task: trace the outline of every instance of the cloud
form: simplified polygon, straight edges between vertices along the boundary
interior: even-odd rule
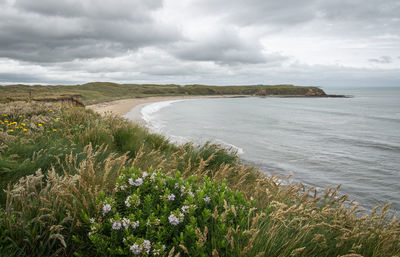
[[[34,62],[55,62],[70,61],[75,59],[96,58],[107,56],[116,56],[124,54],[130,50],[135,50],[145,46],[163,44],[173,41],[180,37],[179,33],[176,29],[168,27],[158,23],[153,19],[152,12],[162,7],[162,1],[129,1],[125,0],[109,1],[78,1],[74,0],[62,1],[35,1],[17,0],[13,5],[9,4],[3,5],[0,17],[0,56],[20,60]]]
[[[383,64],[388,64],[393,62],[393,61],[392,57],[388,56],[381,56],[380,58],[376,59],[377,58],[369,59],[370,63],[371,62]]]
[[[263,84],[284,83],[321,85],[348,84],[372,84],[379,80],[391,85],[400,82],[400,63],[397,56],[400,50],[400,18],[400,2],[396,0],[379,1],[375,0],[284,0],[280,1],[260,0],[243,1],[239,0],[105,0],[101,1],[89,0],[0,0],[0,82],[5,83],[42,83],[73,84],[91,81],[107,81],[139,83],[158,83]]]

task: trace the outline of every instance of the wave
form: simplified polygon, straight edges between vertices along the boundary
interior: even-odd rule
[[[243,148],[241,148],[237,146],[226,142],[220,139],[215,139],[214,141],[219,144],[233,150],[234,151],[239,155],[245,154],[244,153],[244,152]]]
[[[143,119],[146,123],[147,126],[151,131],[160,133],[162,131],[163,125],[161,122],[155,120],[153,116],[157,112],[164,108],[169,106],[174,103],[183,101],[185,100],[172,100],[168,101],[165,101],[157,102],[146,105],[142,108],[140,112]]]

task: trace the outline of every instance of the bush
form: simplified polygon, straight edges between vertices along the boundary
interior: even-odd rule
[[[206,177],[201,181],[192,176],[185,181],[178,172],[172,177],[160,171],[156,172],[151,171],[143,172],[139,169],[132,168],[123,170],[122,175],[118,178],[116,186],[117,193],[113,196],[104,196],[99,199],[101,206],[100,212],[94,217],[87,216],[87,221],[90,226],[89,238],[95,247],[98,254],[106,256],[115,255],[139,255],[143,256],[154,255],[165,256],[172,252],[192,256],[211,256],[217,254],[221,256],[240,256],[241,248],[247,246],[248,239],[244,232],[248,225],[248,220],[253,204],[247,201],[242,194],[228,189],[224,183],[220,185]]]

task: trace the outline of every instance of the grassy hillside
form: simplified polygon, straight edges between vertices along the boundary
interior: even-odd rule
[[[235,153],[215,145],[174,145],[162,136],[150,133],[145,129],[119,117],[109,116],[104,117],[83,108],[59,108],[49,104],[15,102],[0,105],[0,186],[7,191],[1,194],[0,223],[0,253],[4,256],[134,256],[237,256],[400,256],[400,222],[387,216],[388,207],[376,208],[371,215],[363,216],[357,208],[348,209],[349,203],[346,196],[340,196],[336,189],[328,189],[320,196],[311,188],[305,188],[302,184],[290,183],[284,178],[263,175],[254,167],[242,164]]]
[[[74,95],[81,95],[84,104],[91,104],[99,102],[128,98],[155,96],[190,95],[218,95],[229,94],[252,95],[260,94],[261,95],[322,95],[326,94],[321,89],[314,87],[302,87],[290,85],[262,86],[218,86],[188,85],[184,86],[174,85],[135,84],[119,84],[103,82],[95,82],[74,86],[42,86],[38,85],[34,86],[20,85],[0,86],[0,102],[7,102],[21,100],[25,101],[31,99],[56,98]]]

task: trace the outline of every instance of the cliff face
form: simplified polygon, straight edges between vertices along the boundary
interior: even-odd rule
[[[322,89],[318,88],[309,88],[305,95],[306,96],[326,96],[326,94]]]
[[[34,101],[43,102],[54,103],[59,104],[63,106],[78,107],[85,107],[81,100],[83,98],[79,95],[74,95],[76,96],[72,96],[53,98],[47,98],[33,99]]]

